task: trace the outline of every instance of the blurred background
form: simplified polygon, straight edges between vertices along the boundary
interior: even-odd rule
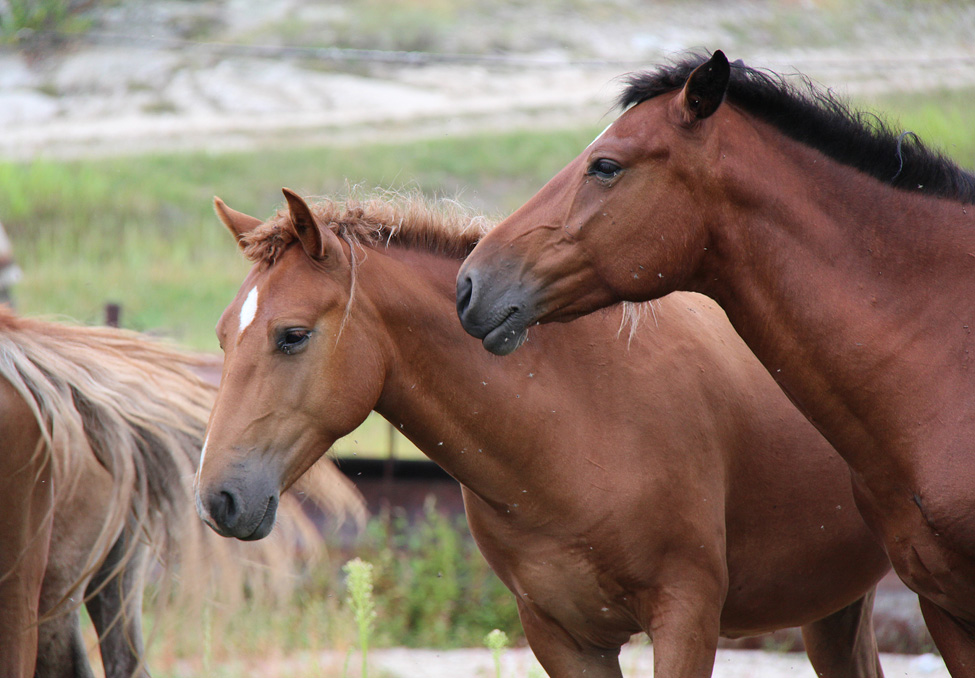
[[[686,50],[724,50],[730,58],[783,73],[799,73],[920,137],[971,170],[975,163],[975,3],[958,0],[814,0],[721,2],[702,0],[334,0],[0,0],[0,220],[10,240],[0,236],[0,295],[9,294],[19,312],[102,324],[111,305],[124,327],[153,333],[196,350],[218,352],[212,328],[249,268],[211,210],[215,194],[236,209],[265,219],[280,206],[282,185],[311,196],[344,194],[350,187],[412,189],[457,199],[499,217],[525,201],[610,122],[621,75],[660,63]],[[205,665],[238,676],[231,657],[249,653],[266,657],[348,646],[352,638],[338,566],[354,552],[381,564],[379,644],[448,647],[475,645],[495,626],[521,637],[512,599],[484,564],[467,536],[454,482],[414,462],[423,456],[380,421],[372,421],[335,447],[340,458],[377,461],[354,467],[375,517],[356,541],[333,529],[333,558],[302,573],[301,600],[238,618],[220,644],[190,629],[160,627],[151,657],[155,675],[191,675]],[[925,653],[931,649],[912,598],[892,584],[878,602],[882,650]],[[796,649],[795,633],[755,640],[751,646]]]

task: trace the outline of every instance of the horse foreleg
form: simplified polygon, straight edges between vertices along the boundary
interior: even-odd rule
[[[824,618],[806,625],[801,628],[807,655],[818,676],[829,678],[879,678],[883,676],[880,664],[872,616],[876,587],[852,604]]]
[[[653,641],[653,675],[671,678],[709,678],[712,674],[720,631],[720,608],[715,601],[694,600],[683,601],[684,605],[675,605],[673,609],[682,608],[680,613],[675,612],[657,617],[650,633]]]
[[[658,584],[643,593],[639,604],[634,607],[646,611],[645,630],[653,642],[653,675],[663,678],[711,678],[721,627],[721,614],[727,594],[728,581],[723,542],[714,541],[705,549],[694,549],[684,554],[674,554],[662,561],[658,573]],[[688,537],[684,544],[700,544],[705,537]]]
[[[148,676],[143,660],[144,652],[141,622],[145,547],[138,544],[132,546],[130,530],[124,530],[86,588],[86,608],[97,632],[106,678],[139,678]]]
[[[44,620],[40,627],[35,678],[94,678],[94,674],[90,665],[81,631],[79,611],[75,608],[67,611],[56,612],[51,618]]]
[[[950,674],[955,678],[969,677],[975,675],[975,624],[959,619],[924,597],[919,595],[920,607],[927,627],[941,655]]]
[[[47,564],[53,518],[53,495],[50,464],[39,470],[30,460],[35,441],[24,441],[25,455],[16,454],[19,442],[0,420],[0,438],[4,443],[0,448],[0,554],[0,678],[30,678],[34,673],[38,639],[37,621],[41,589]]]
[[[620,649],[584,648],[560,626],[550,619],[538,616],[519,600],[518,605],[519,614],[527,641],[535,656],[550,678],[577,678],[582,675],[588,678],[623,678],[618,658]]]
[[[29,678],[34,675],[38,643],[38,605],[47,555],[48,537],[42,533],[35,533],[36,541],[26,544],[19,540],[4,540],[0,548],[0,637],[0,678]],[[0,532],[6,526],[0,518]]]

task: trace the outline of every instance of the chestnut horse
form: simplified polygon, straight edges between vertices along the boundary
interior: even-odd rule
[[[802,624],[810,660],[824,676],[881,676],[871,621],[872,588],[890,564],[853,506],[847,467],[812,426],[787,401],[714,304],[698,295],[676,295],[653,306],[657,326],[619,338],[619,317],[607,312],[573,325],[540,330],[518,360],[501,361],[483,351],[456,323],[453,286],[462,259],[482,233],[483,220],[436,210],[416,200],[323,202],[311,206],[287,190],[288,207],[263,224],[216,201],[217,212],[254,265],[216,327],[226,359],[197,484],[198,510],[217,533],[242,539],[262,538],[273,529],[276,498],[338,438],[354,430],[374,408],[461,483],[470,529],[489,564],[515,595],[528,642],[550,676],[621,676],[617,653],[634,632],[653,636],[655,676],[710,676],[719,634],[736,637]]]
[[[647,301],[680,289],[701,292],[718,301],[741,336],[782,387],[850,465],[858,508],[884,545],[897,573],[920,597],[925,620],[953,676],[975,676],[975,370],[970,369],[970,351],[975,351],[975,177],[924,147],[912,133],[896,135],[874,117],[852,112],[827,93],[734,63],[718,52],[631,77],[619,103],[626,111],[580,155],[478,245],[459,273],[456,304],[463,326],[495,354],[511,353],[531,324],[571,319],[622,300]]]
[[[258,584],[241,561],[270,564],[296,555],[279,543],[268,549],[227,549],[223,540],[209,539],[189,511],[192,479],[216,388],[193,373],[212,364],[212,358],[191,355],[129,332],[105,328],[87,328],[18,317],[0,305],[0,629],[0,677],[92,676],[79,623],[79,605],[84,602],[97,632],[106,678],[145,676],[140,612],[149,557],[162,557],[166,571],[172,571],[177,554],[194,581],[214,580],[205,588],[181,589],[180,593],[212,592],[218,583],[240,590],[245,578],[252,587]],[[322,478],[305,488],[323,508],[341,501],[354,508],[359,501],[341,485],[345,479],[333,468],[334,483]],[[310,538],[313,527],[292,498],[285,513],[286,532],[300,531],[306,547],[321,544]]]

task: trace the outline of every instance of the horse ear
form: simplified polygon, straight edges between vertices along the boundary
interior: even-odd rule
[[[306,202],[294,192],[284,187],[282,191],[287,201],[292,224],[305,252],[313,259],[325,262],[335,262],[342,256],[342,249],[338,236],[329,229],[320,227]]]
[[[243,236],[251,231],[263,222],[259,219],[237,211],[230,208],[218,197],[214,197],[214,209],[219,219],[234,236],[237,241],[239,246],[242,246],[242,240]]]
[[[730,66],[727,58],[722,51],[717,50],[713,55],[710,60],[699,66],[691,73],[678,100],[680,104],[681,114],[685,123],[691,124],[708,117],[716,111],[723,101],[728,85],[730,77]]]

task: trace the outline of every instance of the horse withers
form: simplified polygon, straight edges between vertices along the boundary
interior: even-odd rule
[[[488,354],[455,322],[454,283],[461,261],[484,231],[483,220],[433,209],[421,202],[380,200],[308,203],[287,191],[288,206],[265,223],[216,202],[217,212],[254,265],[216,327],[226,360],[197,483],[200,514],[219,533],[241,539],[263,538],[274,526],[276,498],[339,437],[354,430],[374,408],[462,484],[470,529],[487,561],[515,595],[528,642],[551,677],[620,677],[618,652],[634,632],[653,636],[655,676],[710,676],[719,635],[743,636],[801,624],[810,660],[818,672],[832,677],[881,675],[871,621],[872,587],[888,568],[888,560],[854,508],[846,466],[780,392],[713,303],[698,295],[675,295],[646,308],[646,325],[621,337],[618,312],[596,314],[573,325],[539,328],[516,358],[502,361]]]
[[[711,57],[691,56],[674,65],[632,76],[619,101],[625,112],[583,152],[478,245],[460,271],[456,304],[463,326],[495,354],[511,353],[532,324],[571,319],[622,300],[642,301],[683,289],[708,294],[724,308],[735,328],[781,386],[849,463],[859,510],[884,545],[900,578],[919,595],[924,618],[953,676],[975,676],[975,416],[975,370],[971,370],[975,308],[975,176],[922,145],[915,134],[898,134],[872,116],[851,111],[831,94],[729,61],[718,51]]]

